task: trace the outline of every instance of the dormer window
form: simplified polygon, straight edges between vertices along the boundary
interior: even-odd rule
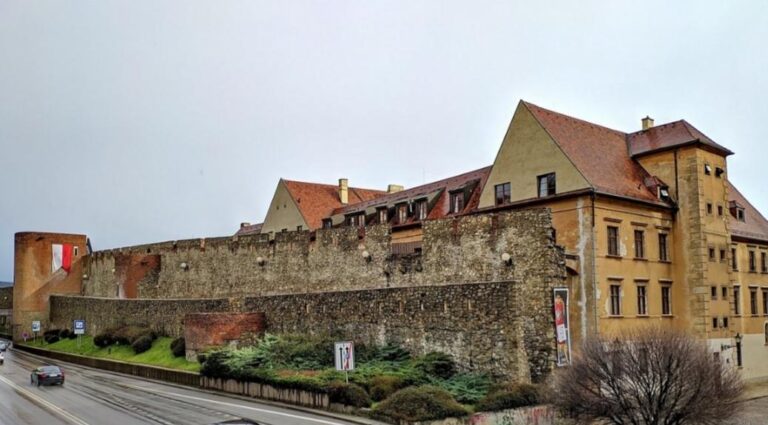
[[[377,217],[378,215],[378,223],[381,224],[386,224],[389,220],[388,215],[388,211],[387,207],[382,207],[378,209]]]
[[[742,208],[736,208],[736,218],[740,221],[745,222],[745,210]]]
[[[724,169],[720,167],[716,167],[715,170],[715,176],[719,178],[724,174]]]
[[[322,228],[324,229],[328,229],[332,228],[333,224],[332,223],[332,219],[328,218],[322,220]]]
[[[712,169],[710,165],[709,164],[705,164],[704,167],[704,172],[706,175],[710,175],[712,171]]]
[[[416,215],[417,219],[421,221],[426,219],[428,214],[427,202],[426,198],[421,200],[416,201]]]
[[[450,192],[450,200],[449,213],[453,214],[462,212],[464,208],[464,192],[462,191]]]
[[[659,198],[664,200],[670,198],[669,190],[667,186],[660,186],[659,189]]]
[[[396,214],[397,222],[398,224],[402,224],[406,222],[408,213],[408,209],[407,204],[403,204],[396,205]]]
[[[358,227],[364,227],[365,225],[365,212],[347,216],[347,223],[349,226]]]

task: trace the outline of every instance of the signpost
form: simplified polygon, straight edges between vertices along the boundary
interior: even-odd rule
[[[74,334],[77,335],[77,338],[78,341],[77,344],[79,348],[81,344],[81,336],[86,333],[85,332],[86,328],[86,324],[85,320],[74,320],[73,328],[74,330]]]
[[[36,342],[37,333],[40,332],[41,328],[41,322],[39,321],[32,321],[32,331],[34,335],[34,341]]]
[[[354,343],[351,341],[346,341],[344,342],[339,342],[335,343],[335,350],[334,348],[336,370],[343,371],[345,372],[346,383],[349,383],[348,374],[349,370],[354,370]]]

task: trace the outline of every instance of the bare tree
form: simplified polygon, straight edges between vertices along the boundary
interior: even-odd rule
[[[720,424],[736,414],[743,387],[738,371],[729,364],[724,364],[710,353],[704,342],[681,332],[652,327],[627,332],[619,339],[595,337],[586,341],[570,367],[564,368],[555,375],[552,402],[567,416],[581,421],[623,425],[651,425]]]

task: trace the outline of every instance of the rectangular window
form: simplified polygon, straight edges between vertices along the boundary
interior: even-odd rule
[[[619,256],[619,250],[618,227],[614,226],[607,226],[608,236],[608,255]]]
[[[365,214],[363,213],[364,214],[359,214],[347,216],[347,223],[349,226],[356,227],[363,227],[365,224]]]
[[[556,178],[555,173],[549,173],[549,174],[538,176],[538,193],[539,197],[544,197],[556,194]]]
[[[635,258],[645,258],[644,249],[644,231],[640,230],[634,230],[635,244]]]
[[[397,218],[398,224],[401,224],[406,222],[407,218],[407,212],[408,212],[407,208],[408,208],[406,204],[401,204],[396,207],[397,209]]]
[[[711,203],[707,203],[706,206],[706,210],[708,215],[711,215],[713,211],[713,204]]]
[[[724,249],[720,249],[720,258],[719,258],[721,262],[725,262],[727,260],[726,257],[726,250]]]
[[[669,261],[668,248],[668,244],[667,240],[669,235],[660,232],[659,237],[659,257],[660,261]]]
[[[704,171],[706,175],[710,175],[711,173],[711,166],[709,164],[705,164],[704,167]]]
[[[613,316],[617,316],[621,315],[621,308],[620,289],[620,285],[610,285],[611,315]]]
[[[78,256],[79,254],[79,247],[77,246],[76,245],[73,249],[74,256]]]
[[[709,251],[709,259],[710,261],[714,261],[716,260],[715,249],[710,247],[708,251]]]
[[[763,289],[762,291],[763,311],[763,315],[764,315],[768,316],[768,289]]]
[[[711,286],[711,298],[714,300],[718,299],[717,298],[717,286]]]
[[[714,317],[712,319],[712,327],[713,329],[717,329],[718,327],[718,318]]]
[[[384,224],[388,223],[389,219],[388,218],[388,210],[385,206],[384,208],[380,208],[378,211],[378,223],[380,224]]]
[[[463,190],[458,192],[454,192],[450,193],[450,200],[449,213],[459,213],[463,211],[464,207],[464,194]]]
[[[724,328],[728,328],[729,325],[728,321],[728,317],[724,317],[722,320],[722,327]]]
[[[768,256],[765,252],[761,252],[761,271],[764,273],[768,273]]]
[[[300,231],[298,232],[302,231],[303,227],[302,225],[298,225],[297,227],[297,231]]]
[[[718,205],[717,208],[718,212],[718,216],[723,216],[723,207],[722,205]]]
[[[427,217],[428,211],[427,206],[427,201],[425,200],[419,200],[421,201],[417,201],[416,205],[417,219],[420,220],[425,220]]]
[[[332,220],[330,219],[323,219],[322,224],[323,229],[328,229],[332,228]]]
[[[732,269],[735,271],[739,270],[738,269],[737,252],[736,248],[732,248],[731,251]]]
[[[662,315],[671,315],[671,287],[667,285],[661,286]]]
[[[647,293],[645,285],[637,285],[637,315],[647,315]]]
[[[740,287],[738,286],[734,286],[733,290],[734,306],[734,314],[738,315],[742,314],[740,312]]]
[[[756,256],[754,251],[749,251],[749,271],[752,272],[756,272]]]
[[[721,293],[722,297],[723,300],[727,300],[728,296],[727,297],[728,289],[727,287],[722,287],[721,289],[722,295]]]
[[[495,204],[498,205],[509,203],[511,199],[511,187],[510,183],[500,184],[495,186]]]
[[[750,311],[752,315],[756,315],[758,314],[757,301],[757,288],[750,288]]]

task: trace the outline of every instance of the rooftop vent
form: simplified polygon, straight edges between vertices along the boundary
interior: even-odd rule
[[[394,193],[399,192],[404,190],[404,187],[401,185],[393,184],[389,184],[387,190],[388,193]]]

